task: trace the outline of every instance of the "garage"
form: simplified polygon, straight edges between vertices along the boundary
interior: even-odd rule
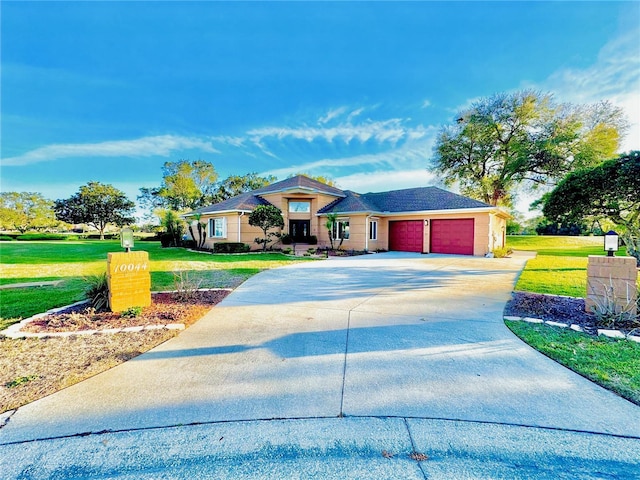
[[[389,250],[394,251],[416,252],[423,253],[423,220],[417,221],[393,221],[389,222]]]
[[[469,255],[473,255],[474,251],[474,219],[450,219],[432,220],[431,224],[430,241],[431,245],[430,252],[435,253]]]

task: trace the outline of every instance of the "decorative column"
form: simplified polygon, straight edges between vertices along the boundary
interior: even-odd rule
[[[638,271],[635,258],[627,256],[602,256],[590,255],[588,259],[586,311],[592,313],[594,307],[601,306],[607,304],[615,307],[617,314],[624,308],[628,311],[631,317],[637,315],[637,285]]]

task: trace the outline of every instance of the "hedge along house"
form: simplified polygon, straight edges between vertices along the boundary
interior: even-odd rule
[[[294,243],[308,243],[310,236],[316,236],[319,246],[330,246],[329,232],[325,226],[329,214],[335,214],[337,219],[331,232],[335,245],[341,244],[341,249],[370,251],[388,250],[429,253],[443,253],[481,256],[505,245],[506,221],[510,215],[496,207],[434,187],[415,188],[385,192],[361,194],[332,187],[303,176],[296,176],[200,209],[185,215],[187,222],[198,213],[207,225],[207,239],[204,247],[211,248],[218,242],[243,242],[257,250],[262,247],[254,243],[254,238],[262,236],[262,231],[248,224],[248,215],[258,205],[273,205],[281,210],[285,226],[280,233],[288,233]]]

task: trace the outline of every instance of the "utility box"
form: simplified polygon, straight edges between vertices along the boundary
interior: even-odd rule
[[[108,253],[107,268],[109,291],[109,306],[111,311],[120,312],[132,307],[145,307],[151,305],[151,289],[150,270],[148,252],[144,251],[126,252]]]

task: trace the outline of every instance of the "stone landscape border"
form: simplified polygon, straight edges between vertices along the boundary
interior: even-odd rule
[[[530,317],[508,316],[503,316],[504,320],[513,321],[523,321],[528,323],[541,324],[562,328],[569,328],[572,330],[582,333],[587,333],[580,325],[574,324],[567,324],[559,322],[551,321]],[[635,335],[627,334],[619,330],[597,329],[598,336],[604,336],[617,339],[624,339],[640,343],[640,335]]]

